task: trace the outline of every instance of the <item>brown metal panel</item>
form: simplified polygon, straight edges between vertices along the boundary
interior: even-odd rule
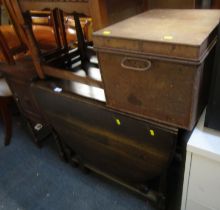
[[[216,41],[216,28],[219,22],[220,12],[208,10],[204,11],[190,10],[152,10],[101,30],[95,34],[95,45],[98,51],[98,55],[105,89],[108,106],[123,111],[131,113],[170,125],[191,130],[195,124],[198,117],[207,102],[207,93],[204,97],[205,92],[210,86],[204,77],[205,74],[208,79],[211,73],[214,48]]]
[[[199,61],[205,53],[212,40],[207,39],[215,29],[219,22],[220,14],[220,10],[152,10],[125,20],[94,33],[94,43],[97,48],[102,48],[115,49],[125,51],[133,51],[139,53],[145,54],[162,55],[174,58],[184,58]]]
[[[174,64],[170,62],[153,60],[149,60],[151,63],[151,67],[149,70],[141,72],[136,70],[126,69],[121,66],[121,62],[125,57],[122,55],[118,55],[105,53],[101,53],[100,58],[100,65],[105,67],[102,74],[104,81],[107,99],[107,105],[116,109],[136,114],[154,120],[183,128],[192,129],[196,121],[197,115],[196,117],[198,106],[204,108],[205,101],[198,105],[198,95],[200,94],[201,76],[205,70],[210,76],[211,70],[209,66],[203,71],[203,65],[197,66],[193,66],[182,64]],[[129,57],[132,59],[137,59],[134,57]],[[134,62],[138,63],[138,60]],[[207,94],[206,96],[206,102],[207,100]]]

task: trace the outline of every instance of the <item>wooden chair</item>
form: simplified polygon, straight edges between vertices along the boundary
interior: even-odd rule
[[[0,108],[5,127],[5,145],[9,144],[12,129],[11,120],[11,116],[9,108],[9,103],[13,102],[12,98],[12,94],[8,94],[9,92],[7,85],[8,84],[13,94],[13,97],[25,122],[31,133],[35,144],[40,147],[42,142],[46,136],[50,135],[51,131],[50,127],[43,115],[30,90],[30,86],[34,78],[38,78],[31,59],[27,50],[27,48],[23,48],[19,47],[20,43],[17,35],[14,30],[12,26],[7,25],[5,26],[0,26],[0,72],[2,72],[5,77],[5,79],[1,79],[0,84]],[[41,124],[41,130],[36,130],[34,126]],[[41,29],[41,33],[45,31]]]
[[[9,64],[14,64],[15,62],[15,56],[17,56],[22,52],[26,52],[26,47],[21,43],[19,39],[15,34],[12,27],[10,26],[0,26],[0,45],[1,55],[0,62],[5,62]],[[0,112],[3,122],[5,132],[4,143],[5,145],[9,145],[10,143],[12,132],[12,123],[10,107],[9,107],[12,102],[13,102],[13,98],[12,93],[6,81],[2,76],[0,79]],[[1,65],[0,67],[0,72],[1,70]]]
[[[5,79],[1,76],[0,79],[0,112],[2,119],[4,127],[5,132],[4,143],[5,145],[9,145],[11,139],[12,131],[12,120],[10,106],[13,100],[12,93]],[[6,62],[9,64],[13,64],[14,60],[13,56],[25,49],[20,44],[18,48],[17,42],[19,41],[15,35],[14,37],[10,36],[12,34],[12,30],[11,26],[5,27],[7,26],[0,26],[0,47],[1,51],[0,62]],[[7,41],[4,36],[2,31],[3,29],[6,33],[7,36],[8,34],[13,42],[11,45],[13,46],[11,49],[7,43]],[[1,71],[1,66],[0,69]]]
[[[37,77],[35,70],[32,63],[26,46],[22,42],[19,38],[14,29],[12,25],[5,25],[0,27],[0,73],[1,71],[6,78],[0,78],[0,116],[2,116],[4,128],[5,128],[5,145],[9,145],[12,133],[12,122],[10,109],[10,105],[13,101],[13,97],[14,97],[19,109],[27,124],[31,129],[30,131],[33,135],[35,143],[40,146],[41,139],[38,140],[37,134],[34,129],[35,124],[40,122],[43,126],[46,134],[48,125],[42,116],[40,111],[30,92],[30,86],[32,79]],[[10,92],[9,85],[11,89]],[[41,31],[41,33],[45,31]]]
[[[37,145],[41,145],[41,137],[44,137],[50,131],[46,132],[49,127],[48,123],[46,122],[29,89],[32,80],[37,77],[36,71],[34,69],[30,58],[24,31],[15,23],[16,19],[16,15],[6,3],[5,6],[8,11],[12,21],[13,25],[8,25],[0,26],[0,71],[4,73],[5,79],[1,79],[0,88],[0,108],[3,121],[4,119],[5,131],[5,145],[8,145],[10,142],[11,133],[12,129],[11,121],[11,115],[8,104],[12,102],[12,93],[10,92],[6,82],[6,80],[11,88],[12,92],[20,111],[24,118],[27,124],[31,129],[31,133],[33,134],[34,140]],[[41,49],[44,51],[48,49],[53,48],[58,46],[59,38],[54,37],[54,39],[51,39],[50,36],[56,34],[50,29],[53,29],[53,22],[48,22],[43,24],[43,26],[39,23],[35,23],[36,27],[33,29],[33,33],[36,34],[37,40]],[[32,16],[39,17],[45,17],[45,19],[53,19],[46,17],[54,15],[50,11],[46,11],[38,12],[33,11]],[[35,131],[35,125],[38,123],[42,124],[42,132]],[[39,141],[38,138],[38,132],[39,134]],[[25,92],[26,88],[28,90]]]
[[[4,2],[8,7],[11,12],[13,10],[17,17],[14,21],[14,23],[19,30],[24,32],[23,39],[27,39],[28,46],[31,53],[36,70],[40,78],[44,79],[47,75],[60,78],[62,79],[73,80],[81,83],[98,86],[102,86],[102,83],[88,77],[81,77],[66,69],[66,67],[62,66],[58,68],[55,64],[60,63],[64,64],[69,61],[72,57],[76,57],[80,54],[81,57],[83,57],[83,51],[80,44],[79,50],[71,52],[69,52],[64,25],[64,12],[69,13],[73,12],[72,10],[76,8],[78,12],[86,15],[90,15],[89,10],[88,4],[84,2],[61,2],[56,4],[52,4],[46,1],[36,4],[36,2],[28,2],[28,4],[24,1],[15,1],[5,0]],[[63,46],[59,50],[45,55],[40,49],[35,36],[34,35],[32,25],[30,19],[30,12],[34,10],[42,10],[46,8],[48,8],[55,13],[54,19],[58,20],[54,22],[59,30],[59,36]],[[59,9],[54,7],[59,6]],[[29,18],[27,15],[29,11]]]
[[[71,1],[53,1],[53,5],[49,0],[42,1],[14,0],[4,0],[4,2],[16,17],[14,19],[14,23],[19,30],[23,32],[23,37],[26,41],[32,56],[33,60],[38,76],[42,79],[46,78],[48,76],[56,77],[61,79],[70,80],[81,83],[102,88],[103,88],[102,82],[87,76],[80,76],[76,74],[75,75],[74,70],[64,65],[75,60],[80,55],[82,65],[82,67],[86,72],[85,67],[89,63],[90,65],[90,54],[91,50],[87,50],[87,46],[83,37],[79,26],[77,31],[78,45],[78,49],[74,51],[69,51],[64,26],[64,14],[71,14],[74,12],[88,17],[92,17],[94,26],[94,30],[101,28],[109,24],[127,17],[141,11],[141,7],[145,4],[146,0],[139,0],[135,1],[129,0],[122,0],[119,5],[117,0],[112,1],[115,3],[110,3],[106,0],[93,0]],[[30,12],[34,10],[43,10],[46,8],[55,11],[57,20],[56,24],[56,28],[59,28],[59,32],[62,42],[62,49],[48,55],[43,54],[38,45],[32,29],[31,23],[28,17],[26,16],[28,11]],[[122,8],[127,8],[124,10],[120,9]],[[121,12],[126,10],[126,13]],[[64,64],[59,66],[60,63]],[[77,19],[75,14],[75,20]]]
[[[11,25],[2,25],[0,28],[0,70],[1,72],[5,72],[5,63],[9,65],[15,66],[16,62],[16,60],[19,60],[25,56],[26,56],[28,50],[26,46],[26,44],[22,38],[22,34],[18,28],[14,27]],[[12,116],[10,108],[10,104],[12,104],[13,100],[13,95],[6,80],[3,76],[0,76],[0,115],[3,121],[4,131],[5,129],[4,140],[4,144],[9,146],[12,134]]]
[[[26,51],[26,47],[23,42],[20,36],[14,36],[14,29],[10,26],[0,26],[0,48],[1,52],[0,57],[0,62],[5,62],[9,64],[14,64],[14,56],[21,52],[22,51]],[[12,122],[11,111],[9,105],[13,102],[13,98],[12,93],[5,79],[0,75],[0,112],[3,123],[4,129],[4,143],[5,145],[9,145],[11,140],[12,132]],[[4,39],[6,35],[11,41],[8,45],[8,40]],[[5,35],[3,33],[4,30]]]

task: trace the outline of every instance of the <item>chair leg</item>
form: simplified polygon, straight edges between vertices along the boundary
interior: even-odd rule
[[[12,118],[11,113],[10,111],[7,103],[3,103],[1,109],[1,113],[3,121],[4,128],[5,132],[5,138],[4,142],[5,146],[9,145],[11,140],[12,132]]]

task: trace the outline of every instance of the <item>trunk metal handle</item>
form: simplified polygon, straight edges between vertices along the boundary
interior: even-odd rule
[[[149,60],[136,58],[132,58],[126,57],[121,60],[121,67],[126,69],[138,71],[146,71],[150,69],[152,65],[151,61]],[[138,63],[139,64],[142,63],[143,67],[139,67],[140,65],[138,67]]]

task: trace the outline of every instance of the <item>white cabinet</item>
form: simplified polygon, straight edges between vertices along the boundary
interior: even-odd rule
[[[209,129],[204,127],[204,120],[205,112],[201,118],[198,124],[192,134],[189,140],[187,147],[187,154],[185,166],[184,185],[183,190],[182,201],[182,205],[181,210],[220,210],[220,132]]]

